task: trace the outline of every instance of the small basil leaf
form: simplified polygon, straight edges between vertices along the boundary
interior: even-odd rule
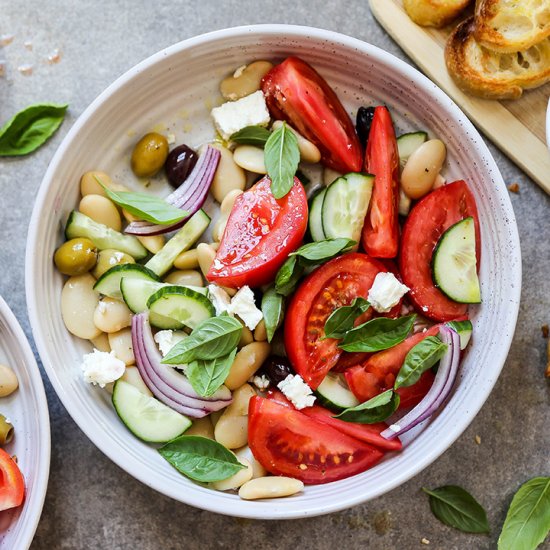
[[[235,455],[219,443],[206,437],[182,435],[161,447],[158,451],[166,460],[182,474],[196,481],[207,483],[227,479],[244,468]]]
[[[169,204],[165,200],[150,194],[127,192],[117,192],[113,191],[104,185],[96,175],[95,179],[101,185],[109,199],[113,202],[141,219],[155,224],[168,225],[180,221],[189,215],[189,212],[180,209]]]
[[[402,342],[408,335],[412,328],[416,315],[411,315],[393,319],[380,317],[371,320],[347,332],[342,342],[339,347],[344,350],[350,352],[375,352],[390,348]]]
[[[441,341],[438,337],[430,336],[421,341],[412,348],[407,354],[403,364],[395,380],[394,389],[411,386],[419,380],[422,374],[434,366],[446,352],[448,346]]]
[[[271,342],[275,332],[282,323],[284,316],[284,297],[276,291],[273,287],[270,287],[264,294],[262,298],[261,307],[267,334],[267,341]]]
[[[384,421],[392,415],[399,407],[400,399],[399,395],[390,389],[355,407],[346,409],[334,417],[347,422],[351,422],[365,424],[370,424]]]
[[[271,133],[265,145],[264,156],[265,164],[268,174],[271,179],[271,190],[273,195],[276,199],[280,199],[288,193],[294,184],[294,179],[300,158],[297,139],[294,133],[283,123],[280,128]]]
[[[430,490],[423,488],[423,491],[429,495],[429,501],[432,512],[439,520],[445,524],[464,532],[473,533],[489,533],[490,529],[485,511],[472,495],[462,488],[457,486],[450,485]],[[519,547],[514,547],[515,550]]]
[[[348,331],[353,329],[354,323],[358,317],[369,309],[370,305],[368,301],[361,297],[357,297],[350,305],[338,308],[333,311],[326,321],[324,329],[326,338],[343,338]]]
[[[38,104],[30,106],[19,112],[0,129],[0,156],[21,156],[26,155],[34,151],[46,142],[58,129],[64,119],[68,105]]]
[[[260,147],[264,147],[271,134],[271,132],[265,128],[260,126],[248,126],[231,135],[229,140],[239,144],[246,144]]]
[[[294,290],[298,281],[302,275],[304,270],[302,266],[298,262],[296,256],[290,256],[281,267],[276,275],[275,284],[275,288],[276,292],[284,296],[290,295]]]
[[[236,355],[237,349],[235,348],[232,352],[225,356],[214,359],[207,360],[203,359],[197,359],[188,364],[186,371],[186,375],[193,388],[200,396],[209,397],[219,389],[225,381],[228,375]]]
[[[344,238],[335,238],[309,243],[292,252],[289,256],[299,256],[301,264],[310,265],[314,265],[328,261],[336,256],[348,251],[357,243],[352,240]]]
[[[507,514],[498,542],[498,550],[534,550],[543,542],[550,532],[550,477],[536,477],[523,484],[514,496]]]
[[[242,331],[242,324],[236,319],[229,316],[222,315],[217,317],[208,318],[200,323],[189,336],[175,345],[164,358],[162,362],[168,364],[185,364],[200,359],[204,360],[215,359],[222,357],[230,353],[237,345],[240,339]]]

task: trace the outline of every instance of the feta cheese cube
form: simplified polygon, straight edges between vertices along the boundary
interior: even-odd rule
[[[157,344],[162,355],[166,356],[169,352],[176,344],[188,336],[184,331],[161,330],[154,335],[154,339]]]
[[[231,300],[231,302],[227,310],[229,314],[238,315],[239,317],[250,330],[254,330],[263,317],[262,313],[256,306],[253,292],[248,286],[244,286],[239,290]]]
[[[81,366],[83,373],[84,381],[104,388],[106,384],[112,383],[121,377],[125,371],[125,363],[121,360],[117,358],[114,351],[108,352],[104,352],[94,349],[92,352],[83,356],[83,362]]]
[[[258,125],[263,126],[267,126],[270,121],[270,117],[263,93],[259,90],[236,101],[227,102],[218,107],[214,108],[211,112],[216,128],[222,137],[227,140],[234,133],[248,126]]]
[[[260,375],[262,376],[254,375],[249,381],[261,391],[266,391],[270,384],[270,381],[268,377],[264,374]]]
[[[222,288],[214,284],[212,284],[207,287],[208,293],[208,297],[214,306],[216,313],[216,315],[220,315],[228,310],[230,306],[230,297],[226,291]]]
[[[407,293],[410,289],[398,280],[392,272],[382,272],[377,274],[368,295],[368,300],[375,311],[382,313],[389,312],[391,308],[398,304],[403,295]]]
[[[278,387],[287,398],[292,402],[296,409],[300,410],[307,407],[311,407],[316,399],[312,392],[311,388],[305,383],[301,376],[289,374],[283,381],[279,382]]]

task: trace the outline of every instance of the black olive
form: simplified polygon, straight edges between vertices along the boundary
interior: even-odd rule
[[[294,374],[289,362],[286,358],[279,356],[272,355],[264,362],[258,374],[264,374],[270,380],[271,386],[277,386],[279,382],[283,381],[290,374]]]
[[[356,120],[356,130],[360,141],[364,147],[366,146],[370,132],[372,121],[374,116],[375,108],[371,106],[367,107],[360,107],[358,110]]]
[[[185,144],[182,144],[173,149],[169,154],[166,161],[165,166],[166,175],[171,185],[176,188],[180,186],[186,179],[194,167],[198,159],[198,154]]]

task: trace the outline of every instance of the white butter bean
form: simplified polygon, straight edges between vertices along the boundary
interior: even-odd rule
[[[217,490],[221,491],[225,491],[237,489],[247,482],[251,480],[253,476],[253,467],[247,460],[243,458],[238,460],[245,468],[240,470],[235,474],[227,479],[215,482],[212,483],[212,487]]]
[[[190,286],[195,286],[200,287],[204,286],[203,279],[201,275],[198,271],[192,270],[175,270],[170,273],[164,278],[164,282],[175,285]]]
[[[243,191],[239,189],[234,189],[227,194],[222,201],[220,205],[220,211],[222,215],[229,216],[237,198],[239,196],[243,194]]]
[[[8,366],[4,364],[0,364],[0,397],[5,397],[13,393],[18,387],[18,380],[16,375],[14,371]]]
[[[118,210],[114,203],[104,196],[94,194],[90,194],[83,197],[79,205],[79,211],[97,222],[105,225],[117,231],[121,231],[122,225],[121,218]]]
[[[146,249],[153,254],[155,254],[160,251],[163,247],[166,241],[164,235],[155,235],[151,236],[138,236],[137,238]]]
[[[292,478],[279,476],[270,476],[253,479],[244,484],[239,490],[239,495],[242,499],[251,500],[269,498],[276,498],[288,496],[295,494],[303,490],[304,486],[303,482]]]
[[[98,258],[96,265],[91,272],[93,276],[97,279],[107,271],[114,266],[129,263],[135,263],[135,260],[128,254],[112,249],[107,249],[99,251]]]
[[[95,349],[104,352],[110,352],[111,348],[109,343],[109,339],[107,334],[102,332],[99,336],[90,340]]]
[[[140,391],[144,395],[152,396],[153,395],[143,380],[141,376],[137,367],[129,366],[131,367],[127,367],[121,379],[125,381],[133,386]]]
[[[297,138],[298,146],[300,153],[300,160],[307,163],[318,163],[321,159],[321,154],[316,145],[311,142],[291,126],[287,122],[287,127],[294,133]],[[277,120],[272,125],[273,130],[276,130],[282,126],[283,121]]]
[[[202,272],[205,278],[213,262],[216,255],[216,252],[213,247],[206,243],[200,243],[197,247],[197,256],[199,265]]]
[[[106,193],[97,180],[98,179],[108,188],[114,191],[128,191],[130,190],[123,185],[112,181],[109,175],[101,171],[88,171],[82,175],[80,182],[81,195],[84,196],[92,194],[100,195],[106,197]]]
[[[247,327],[243,325],[243,327],[240,340],[238,344],[238,348],[241,349],[246,346],[252,343],[254,340],[253,334],[251,330]]]
[[[204,437],[214,440],[214,427],[211,420],[210,415],[202,418],[193,420],[191,427],[186,430],[185,435],[192,435]]]
[[[233,190],[244,190],[246,183],[246,175],[243,169],[235,163],[232,152],[220,144],[215,143],[210,144],[221,152],[220,160],[211,186],[211,192],[216,201],[221,203],[227,194]]]
[[[122,209],[122,214],[126,221],[130,223],[136,221],[140,221],[140,218],[131,213],[125,209]]]
[[[398,210],[399,214],[403,216],[407,216],[409,213],[411,205],[411,200],[404,192],[400,187],[399,192],[399,203]]]
[[[174,266],[178,269],[184,270],[193,269],[199,267],[198,256],[196,249],[192,249],[183,252],[178,255],[174,261]]]
[[[248,406],[249,400],[257,394],[250,385],[245,384],[233,392],[233,401],[225,410],[217,422],[214,429],[215,440],[229,449],[234,449],[242,447],[246,445],[248,440]]]
[[[261,174],[266,174],[267,172],[264,160],[264,150],[255,146],[247,145],[240,145],[235,150],[233,156],[235,163],[242,168],[251,172]]]
[[[325,167],[323,171],[323,185],[328,186],[332,183],[338,178],[342,176],[342,174],[330,168]]]
[[[446,148],[444,143],[437,139],[432,139],[424,143],[412,153],[404,167],[401,177],[401,185],[404,192],[412,199],[418,199],[427,194],[433,187],[435,181],[445,161],[446,155]]]
[[[127,327],[119,331],[108,334],[108,339],[110,347],[115,353],[116,357],[122,361],[128,366],[135,364],[135,358],[133,349],[131,328]]]
[[[225,385],[231,390],[235,390],[243,385],[253,376],[270,354],[270,345],[266,342],[252,342],[239,350],[231,367],[228,376],[225,381]]]
[[[102,301],[98,303],[93,314],[93,321],[96,327],[100,330],[107,333],[117,332],[126,327],[130,327],[131,323],[132,313],[124,302],[107,297],[105,297]]]
[[[433,188],[434,190],[439,188],[445,185],[446,183],[446,179],[439,173],[436,178],[434,183]]]
[[[267,340],[267,335],[265,323],[264,319],[262,319],[258,324],[255,329],[254,332],[254,340],[258,342],[263,342]]]
[[[94,323],[94,312],[99,302],[99,295],[93,289],[95,282],[94,276],[88,274],[72,277],[67,280],[63,288],[61,296],[61,309],[63,320],[67,329],[74,335],[84,339],[92,339],[97,337],[102,333],[101,329],[97,328]]]
[[[253,471],[252,478],[257,478],[265,476],[267,472],[254,456],[249,446],[248,445],[234,451],[235,455],[241,460],[245,459],[251,464]]]
[[[272,68],[273,64],[267,61],[256,61],[248,65],[240,67],[230,76],[224,79],[220,85],[220,92],[225,99],[233,101],[251,94],[260,89],[261,80]]]

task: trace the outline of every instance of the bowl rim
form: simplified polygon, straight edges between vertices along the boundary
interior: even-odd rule
[[[35,404],[38,414],[39,438],[35,443],[38,447],[38,468],[34,475],[32,493],[30,497],[26,494],[22,506],[29,516],[25,518],[25,524],[20,531],[18,543],[22,544],[21,548],[29,548],[31,544],[41,517],[47,491],[50,471],[51,449],[50,416],[43,381],[33,352],[29,342],[17,318],[5,300],[0,295],[0,316],[6,323],[16,336],[16,341],[12,347],[18,350],[24,361],[25,369],[37,397]],[[21,516],[15,521],[21,521]]]
[[[234,516],[258,519],[288,519],[321,515],[342,510],[380,496],[404,483],[422,471],[448,449],[470,424],[487,399],[497,380],[506,360],[517,322],[522,279],[520,244],[516,220],[504,182],[496,163],[487,146],[471,122],[449,96],[417,69],[383,49],[359,39],[340,33],[308,26],[280,24],[260,24],[233,27],[214,31],[192,37],[165,48],[140,62],[120,76],[101,93],[80,115],[59,146],[45,174],[37,195],[29,227],[26,254],[26,291],[28,312],[35,341],[41,356],[48,357],[46,342],[39,330],[39,313],[35,306],[37,302],[37,290],[33,282],[36,258],[34,253],[40,237],[37,230],[41,214],[41,207],[48,192],[46,184],[57,170],[73,140],[99,107],[129,81],[161,60],[210,41],[253,34],[261,36],[283,34],[291,38],[301,38],[306,37],[335,43],[373,57],[378,61],[388,65],[442,102],[465,132],[478,138],[480,153],[486,161],[488,171],[497,185],[495,187],[501,206],[510,222],[510,240],[518,261],[512,262],[511,278],[514,282],[509,298],[512,303],[508,322],[511,330],[501,343],[500,365],[494,377],[478,395],[477,401],[463,415],[456,419],[455,429],[442,434],[437,443],[415,464],[382,483],[366,497],[360,493],[328,503],[320,503],[303,510],[288,510],[281,506],[257,502],[254,508],[242,506],[243,510],[228,505],[220,499],[205,500],[200,494],[188,491],[183,501],[181,493],[171,486],[154,487],[144,471],[130,461],[102,442],[102,430],[88,424],[80,417],[50,362],[43,362],[45,370],[57,394],[71,417],[94,444],[117,465],[144,484],[178,501],[213,512]]]

